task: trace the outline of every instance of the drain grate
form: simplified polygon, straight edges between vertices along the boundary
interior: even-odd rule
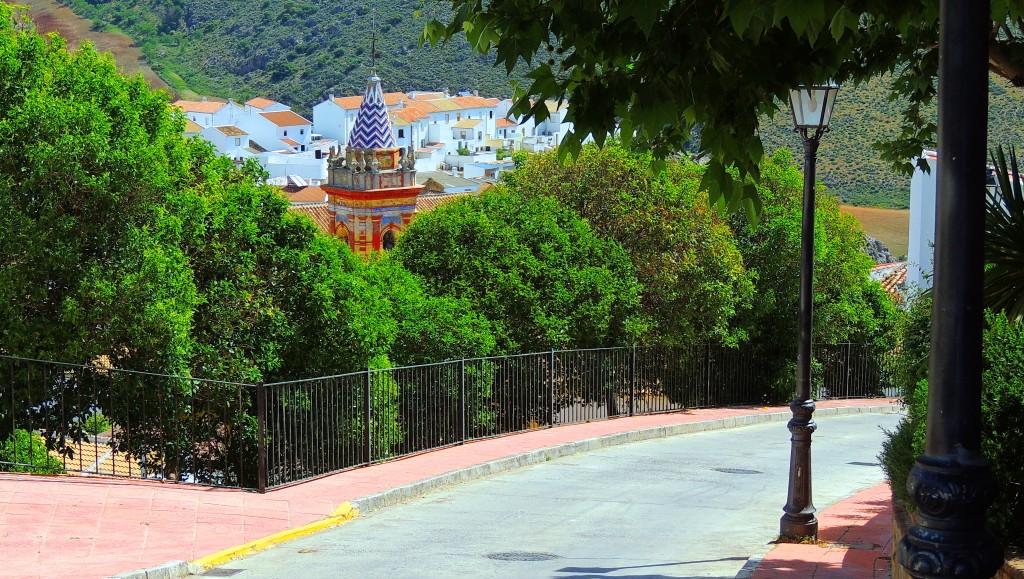
[[[487,554],[485,558],[502,561],[546,561],[560,558],[559,556],[551,553],[535,552],[511,551],[513,552],[503,552]]]
[[[711,470],[728,474],[744,474],[748,475],[759,474],[763,474],[763,472],[757,470],[737,468],[712,468]]]

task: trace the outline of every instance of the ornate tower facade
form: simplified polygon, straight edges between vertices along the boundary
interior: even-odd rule
[[[396,239],[412,221],[416,208],[416,200],[423,187],[416,184],[415,160],[412,154],[397,147],[381,87],[381,80],[374,71],[370,77],[344,155],[332,150],[328,163],[328,183],[322,186],[328,197],[328,210],[334,219],[335,235],[347,240],[351,249],[357,253],[363,254],[393,247]]]

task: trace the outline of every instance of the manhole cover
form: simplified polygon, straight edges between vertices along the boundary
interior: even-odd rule
[[[490,559],[504,561],[545,561],[560,558],[559,556],[550,553],[513,551],[514,552],[504,552],[487,554],[486,557]]]
[[[734,468],[712,468],[711,470],[728,474],[745,474],[749,475],[756,474],[762,474],[762,471],[748,469]]]

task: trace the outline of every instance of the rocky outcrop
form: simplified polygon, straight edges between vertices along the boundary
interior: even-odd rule
[[[877,239],[869,236],[865,236],[866,242],[865,253],[868,255],[878,264],[890,263],[896,261],[896,260],[884,243]]]

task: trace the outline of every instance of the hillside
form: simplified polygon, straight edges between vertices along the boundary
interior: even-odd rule
[[[375,18],[369,3],[350,0],[124,0],[62,0],[79,14],[93,21],[95,30],[122,31],[134,38],[154,71],[185,99],[200,95],[245,100],[256,95],[290,103],[298,112],[309,115],[312,106],[330,94],[361,94],[370,68],[371,32],[375,20],[379,31],[377,68],[387,90],[475,89],[488,96],[508,97],[512,91],[502,69],[492,68],[490,59],[474,55],[463,41],[438,49],[416,46],[423,25],[444,3],[403,0],[377,6]],[[903,208],[909,203],[909,177],[892,172],[870,146],[871,141],[896,135],[900,104],[888,101],[885,82],[878,81],[857,87],[843,87],[837,104],[831,131],[823,140],[819,152],[818,176],[848,204]],[[1024,144],[1024,92],[1005,88],[1003,83],[992,82],[990,142],[994,144]],[[767,151],[784,146],[800,153],[802,145],[792,130],[787,109],[764,122],[763,135]],[[421,7],[427,12],[422,19],[414,17],[414,10]]]

